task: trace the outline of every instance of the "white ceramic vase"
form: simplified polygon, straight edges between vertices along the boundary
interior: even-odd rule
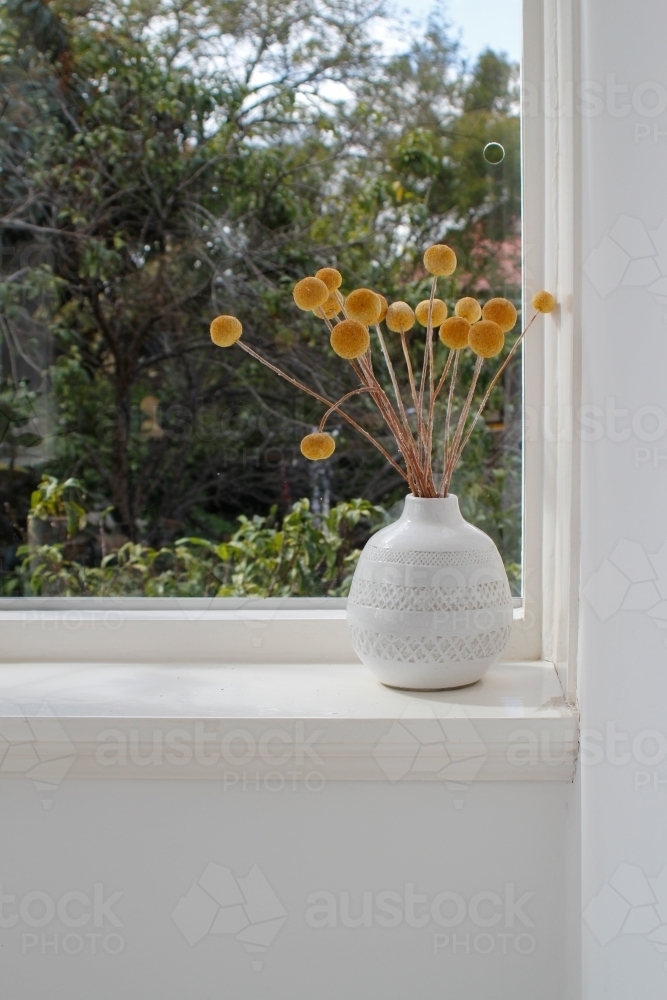
[[[348,624],[355,653],[383,684],[403,689],[434,690],[457,687],[478,681],[500,657],[509,637],[512,621],[512,600],[507,575],[496,545],[485,533],[463,520],[456,495],[441,499],[417,498],[408,494],[400,519],[372,536],[362,552],[353,580],[347,606]]]

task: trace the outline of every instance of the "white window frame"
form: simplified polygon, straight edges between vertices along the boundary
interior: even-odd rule
[[[526,339],[524,350],[525,433],[524,440],[523,602],[515,610],[514,628],[503,660],[553,662],[568,701],[575,703],[577,643],[579,444],[573,432],[572,414],[577,410],[580,388],[578,292],[579,146],[572,96],[576,89],[578,0],[524,0],[522,77],[523,293],[525,304],[540,287],[554,291],[560,308],[551,316],[538,319]],[[49,599],[0,599],[0,662],[263,662],[286,663],[350,662],[355,660],[347,635],[343,601],[332,600],[108,599],[89,598]]]
[[[581,391],[580,252],[580,138],[573,96],[578,92],[580,59],[579,0],[524,0],[523,91],[523,139],[524,303],[541,287],[553,291],[559,304],[558,311],[541,321],[537,330],[526,338],[524,383],[527,422],[524,443],[524,546],[525,588],[523,651],[554,663],[569,703],[576,702],[576,666],[579,572],[580,441],[574,427],[574,415],[579,411]]]

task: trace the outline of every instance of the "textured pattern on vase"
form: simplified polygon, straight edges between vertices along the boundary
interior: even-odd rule
[[[371,581],[355,575],[349,597],[349,602],[354,605],[392,611],[468,611],[504,607],[511,601],[511,594],[506,579],[489,581],[466,587],[450,588],[402,586],[392,583]]]
[[[350,625],[350,632],[354,648],[359,654],[383,660],[400,661],[407,663],[423,663],[460,662],[482,660],[499,655],[508,641],[511,625],[507,625],[501,629],[470,636],[454,636],[406,637],[388,633],[380,633]]]
[[[480,549],[461,549],[444,551],[382,548],[368,544],[361,554],[348,599],[348,620],[353,647],[365,662],[403,663],[417,666],[467,664],[493,661],[502,651],[508,639],[512,622],[512,598],[503,563],[496,546],[488,545]]]
[[[405,551],[381,548],[367,545],[362,554],[362,559],[371,562],[390,563],[414,566],[458,567],[469,565],[483,565],[489,563],[495,563],[499,557],[495,547],[481,550],[441,551],[417,551],[411,550]]]

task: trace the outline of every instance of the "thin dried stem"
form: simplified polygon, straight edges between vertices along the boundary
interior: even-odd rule
[[[324,321],[330,332],[334,331],[333,330],[333,326],[330,321],[328,317],[325,315],[320,306],[320,308],[313,311],[316,316]]]
[[[369,341],[369,346],[366,352],[362,357],[361,361],[362,360],[369,371],[371,376],[374,377],[374,372],[371,353],[370,339]]]
[[[452,472],[455,459],[452,462],[453,456],[457,455],[458,444],[459,444],[465,428],[465,424],[472,404],[476,387],[483,364],[485,359],[481,356],[477,356],[468,393],[458,421],[455,436],[452,445],[452,451],[450,457],[450,465],[452,465]]]
[[[449,440],[451,417],[453,406],[453,401],[457,376],[460,351],[456,350],[454,358],[454,363],[448,396],[445,426],[443,455],[444,453],[443,466],[443,471],[446,469],[449,456]]]
[[[433,477],[432,464],[433,433],[434,399],[434,344],[432,315],[433,305],[437,284],[437,276],[433,276],[432,288],[429,306],[427,336],[429,395],[429,411],[427,429],[427,454],[429,478],[435,494],[435,485]]]
[[[318,429],[319,433],[323,432],[325,424],[329,416],[335,411],[339,410],[340,405],[351,397],[364,392],[371,392],[375,391],[371,387],[363,386],[365,387],[358,388],[347,393],[327,410],[321,420]]]
[[[401,331],[400,335],[402,347],[407,366],[409,382],[417,420],[418,422],[417,433],[419,438],[421,422],[419,412],[419,406],[416,387],[412,365],[404,331]]]
[[[448,355],[443,371],[434,394],[434,404],[441,391],[445,382],[450,369],[455,351],[454,349],[450,349]]]
[[[384,390],[377,380],[374,374],[371,360],[368,352],[359,359],[359,365],[352,365],[363,384],[373,390],[376,401],[385,419],[396,438],[394,427],[398,429],[397,443],[400,447],[400,438],[402,431],[396,414]]]
[[[307,386],[287,374],[264,358],[242,341],[235,342],[248,354],[293,385],[315,398],[327,406],[333,406],[332,402]],[[387,460],[403,478],[409,481],[406,472],[398,465],[381,444],[351,417],[343,411],[339,410],[341,416],[356,430],[379,450]]]
[[[441,482],[440,494],[446,496],[457,459],[458,448],[465,426],[466,421],[472,404],[474,393],[482,366],[484,361],[484,357],[478,356],[476,360],[471,383],[467,396],[458,421],[447,465],[443,473],[443,478]]]
[[[409,352],[406,340],[405,331],[401,331],[400,335],[402,347],[406,363],[411,393],[416,415],[417,423],[417,441],[415,445],[415,467],[412,471],[421,484],[419,495],[429,495],[428,487],[425,484],[425,479],[421,459],[420,445],[423,422],[419,410],[419,406],[415,379]]]
[[[375,328],[388,371],[392,384],[397,403],[403,424],[407,433],[412,439],[412,433],[404,406],[395,371],[388,352],[379,324],[376,324]]]
[[[419,417],[423,427],[423,409],[425,390],[428,375],[430,370],[431,395],[432,393],[432,364],[433,360],[432,347],[432,336],[433,332],[432,319],[432,311],[437,283],[437,277],[433,276],[429,301],[429,308],[426,338],[419,393]],[[425,451],[427,441],[425,436],[422,442]],[[426,452],[423,457],[426,458]]]
[[[430,483],[435,494],[436,490],[432,466],[433,437],[435,410],[435,404],[438,396],[445,382],[448,373],[450,369],[454,352],[451,348],[435,392],[433,389],[433,378],[431,378],[427,424],[428,442],[428,448],[427,453],[428,457],[427,466]]]
[[[413,480],[417,478],[423,487],[423,480],[416,452],[414,441],[411,434],[406,434],[394,409],[382,386],[377,381],[367,355],[364,355],[359,361],[359,365],[351,364],[361,381],[372,387],[374,391],[374,399],[385,421],[393,434],[400,451],[406,463],[407,469]]]
[[[357,362],[351,360],[350,364],[360,381],[374,390],[373,398],[384,420],[394,437],[400,452],[405,460],[409,483],[414,493],[414,485],[415,475],[420,479],[420,472],[415,454],[414,443],[411,436],[406,438],[397,416],[384,390],[379,384],[372,371],[372,366],[368,362],[366,354]]]
[[[471,436],[476,423],[483,411],[494,388],[503,372],[513,357],[530,327],[539,314],[535,313],[512,347],[505,360],[498,370],[487,388],[481,403],[474,417],[471,425],[459,450],[457,461],[461,456]]]

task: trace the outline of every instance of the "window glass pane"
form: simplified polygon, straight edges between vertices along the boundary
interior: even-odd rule
[[[421,262],[426,246],[444,241],[457,252],[459,268],[437,286],[452,315],[457,298],[506,296],[519,310],[519,323],[506,337],[505,356],[521,328],[519,47],[520,3],[489,0],[454,0],[444,13],[417,0],[399,15],[352,0],[256,0],[178,5],[113,0],[85,5],[55,0],[34,16],[33,8],[6,4],[1,10],[0,127],[0,594],[5,595],[345,596],[358,550],[373,528],[398,515],[407,484],[370,441],[333,412],[326,422],[337,448],[327,461],[309,463],[300,452],[300,439],[317,428],[327,408],[235,346],[223,351],[211,343],[208,326],[217,314],[233,314],[244,324],[242,342],[329,401],[336,401],[360,384],[352,367],[332,352],[324,321],[295,307],[294,282],[328,265],[342,272],[344,294],[362,285],[414,307],[429,296],[430,279]],[[522,381],[519,351],[494,390],[451,482],[465,516],[498,541],[516,594],[520,592]],[[397,447],[368,391],[347,400],[346,412],[402,466]],[[383,327],[412,427],[416,419],[400,337]],[[439,487],[447,387],[435,406],[434,470]],[[419,324],[405,338],[419,389],[426,332]],[[391,399],[393,388],[373,330],[374,371]],[[474,355],[461,352],[458,399],[463,399],[473,373]],[[435,337],[435,376],[441,373],[448,351]],[[483,392],[499,362],[485,364],[477,388]]]

